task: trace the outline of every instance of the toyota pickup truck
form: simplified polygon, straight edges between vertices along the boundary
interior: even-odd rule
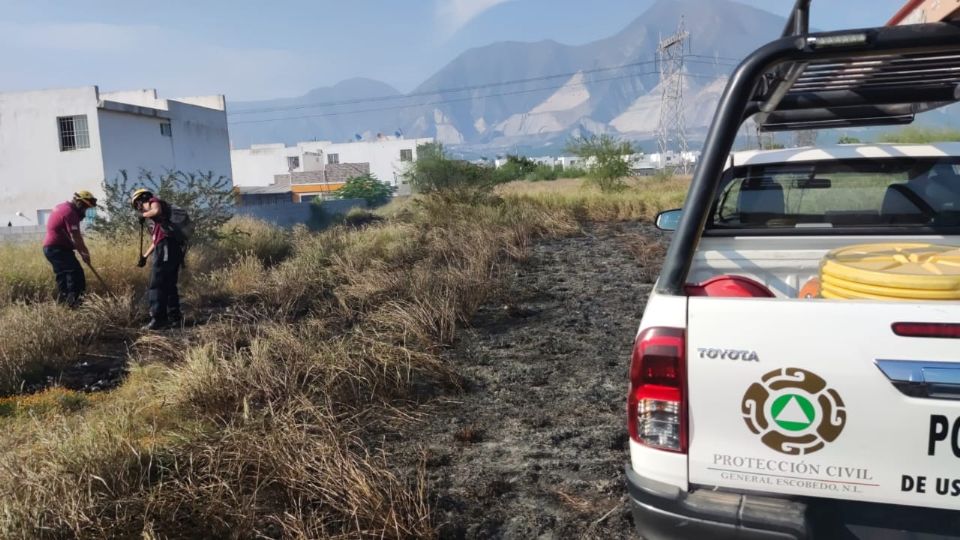
[[[739,130],[749,118],[765,132],[905,124],[923,112],[956,102],[960,96],[960,26],[940,23],[810,34],[807,24],[809,1],[800,1],[782,37],[749,55],[731,76],[712,123],[683,208],[660,214],[657,225],[673,232],[664,265],[642,317],[632,356],[627,406],[630,458],[625,471],[635,524],[643,538],[888,538],[897,533],[960,534],[960,300],[960,287],[949,289],[960,280],[960,242],[960,144],[900,145],[858,145],[731,153]],[[940,281],[933,289],[890,298],[875,292],[889,289],[868,283],[860,296],[840,297],[819,281],[829,254],[850,246],[863,246],[884,261],[915,267]]]

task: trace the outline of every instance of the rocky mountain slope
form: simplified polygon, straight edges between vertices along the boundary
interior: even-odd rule
[[[779,36],[786,18],[730,0],[660,0],[614,36],[575,47],[549,40],[534,43],[502,42],[466,51],[407,95],[383,83],[359,78],[294,99],[231,104],[230,129],[234,147],[244,147],[252,143],[287,142],[318,139],[351,140],[358,134],[365,138],[402,131],[406,137],[434,137],[447,144],[476,149],[539,147],[560,144],[570,137],[590,133],[609,133],[639,141],[654,139],[660,113],[661,88],[656,55],[658,40],[675,32],[681,19],[691,36],[686,52],[684,85],[686,129],[693,140],[704,134],[730,71],[739,59],[761,44]]]

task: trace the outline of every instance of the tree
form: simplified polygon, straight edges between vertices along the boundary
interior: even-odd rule
[[[497,169],[496,175],[498,182],[508,182],[522,179],[526,179],[537,172],[538,164],[528,157],[515,155],[508,155],[504,164]]]
[[[877,138],[878,142],[887,143],[918,143],[922,144],[940,142],[951,142],[960,141],[960,131],[948,128],[943,129],[930,127],[917,126],[915,127],[909,127],[896,131],[882,134]]]
[[[98,213],[91,227],[94,232],[110,237],[136,232],[139,228],[138,215],[131,207],[131,195],[137,188],[146,188],[160,198],[187,211],[194,226],[194,230],[191,241],[202,242],[216,236],[221,225],[231,218],[235,195],[229,178],[209,172],[186,173],[181,171],[168,171],[156,176],[150,171],[141,169],[136,182],[131,182],[126,170],[121,170],[117,178],[112,181],[104,181],[102,187],[105,195],[98,203]]]
[[[451,159],[440,143],[428,143],[419,146],[417,151],[418,159],[403,176],[417,193],[433,196],[451,202],[477,203],[489,196],[497,182],[494,169],[477,165],[464,161]]]
[[[626,158],[635,152],[630,142],[623,141],[609,135],[604,134],[572,139],[567,145],[566,151],[578,156],[588,163],[589,168],[586,174],[589,180],[605,192],[622,190],[625,186],[621,180],[631,172]]]
[[[860,144],[861,140],[857,137],[845,135],[841,135],[838,139],[838,144]]]
[[[382,205],[389,201],[394,192],[394,187],[384,182],[379,181],[374,174],[368,173],[363,175],[352,178],[347,181],[343,187],[336,191],[335,196],[339,199],[364,199],[370,207],[374,207]]]

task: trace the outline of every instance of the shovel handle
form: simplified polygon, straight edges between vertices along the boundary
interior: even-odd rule
[[[110,288],[102,277],[94,267],[89,263],[84,262],[86,265],[100,282],[109,294],[111,292]]]

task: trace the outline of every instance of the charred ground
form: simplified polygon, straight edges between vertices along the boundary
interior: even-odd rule
[[[433,401],[427,407],[425,419],[415,425],[404,444],[410,466],[425,458],[428,488],[436,498],[435,513],[443,538],[635,538],[626,500],[623,474],[627,441],[624,423],[624,393],[633,337],[664,250],[658,234],[648,224],[586,225],[583,235],[543,241],[534,246],[529,260],[518,268],[500,302],[484,305],[445,356],[463,380],[463,392]]]

